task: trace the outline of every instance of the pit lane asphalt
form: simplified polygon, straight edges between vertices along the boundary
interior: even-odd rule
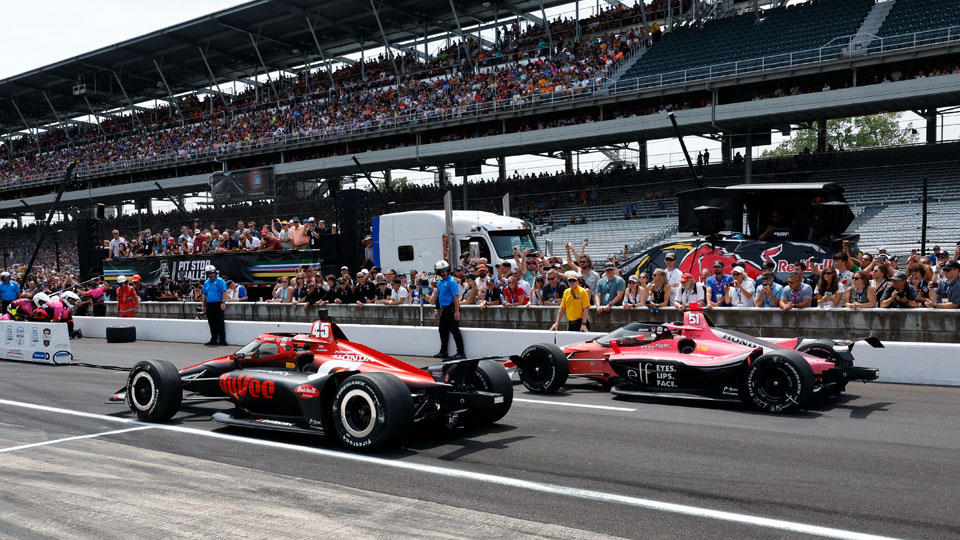
[[[216,405],[187,406],[171,423],[188,430],[137,429],[140,425],[0,403],[0,537],[287,537],[591,538],[606,535],[633,538],[799,538],[807,535],[754,524],[726,521],[637,506],[616,497],[631,497],[870,534],[915,538],[956,538],[960,533],[960,484],[959,388],[851,384],[843,401],[816,404],[806,412],[774,416],[724,404],[616,400],[590,383],[573,385],[562,395],[531,395],[517,384],[513,409],[499,424],[482,431],[440,433],[420,429],[402,450],[375,455],[386,462],[343,459],[339,448],[319,438],[222,427],[207,418]],[[125,407],[103,403],[125,381],[126,373],[79,367],[0,362],[0,400],[130,419]],[[180,368],[230,351],[173,343],[106,344],[102,339],[73,341],[75,362],[129,367],[142,358],[166,358]],[[497,477],[594,491],[610,497],[592,498],[495,482]],[[115,431],[119,432],[3,452],[17,446]],[[243,444],[236,439],[198,436],[193,429],[274,445]],[[435,472],[453,469],[474,475],[457,478]],[[429,360],[408,359],[418,366]]]

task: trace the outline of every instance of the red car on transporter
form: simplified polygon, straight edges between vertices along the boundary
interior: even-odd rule
[[[532,392],[549,393],[559,390],[570,376],[585,377],[599,382],[616,395],[706,399],[744,402],[766,411],[777,412],[804,405],[815,392],[835,396],[843,392],[848,382],[855,380],[868,381],[877,379],[878,369],[854,366],[851,352],[855,341],[817,340],[801,344],[801,338],[769,341],[730,330],[716,328],[704,312],[695,306],[684,315],[684,323],[630,323],[602,337],[560,348],[551,344],[535,344],[510,360],[517,365],[520,381]],[[869,337],[864,340],[875,348],[884,346],[876,337]]]
[[[142,360],[129,373],[127,384],[112,395],[108,402],[126,404],[139,419],[161,422],[173,418],[184,401],[228,400],[236,407],[230,412],[215,412],[211,419],[227,425],[326,435],[356,449],[382,448],[399,445],[414,423],[435,418],[448,427],[489,424],[500,420],[512,407],[513,383],[499,362],[477,358],[446,362],[421,369],[366,346],[348,340],[342,330],[331,321],[314,321],[310,334],[265,332],[234,353],[178,370],[166,360]]]

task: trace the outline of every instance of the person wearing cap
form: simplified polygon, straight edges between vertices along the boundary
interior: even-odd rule
[[[891,286],[886,289],[880,300],[880,307],[896,309],[913,308],[918,307],[918,297],[916,291],[911,285],[907,283],[907,273],[898,270],[891,279]]]
[[[83,296],[89,298],[92,306],[92,312],[94,317],[102,317],[106,315],[106,307],[105,302],[108,290],[108,286],[102,278],[97,278],[94,286],[83,292]]]
[[[436,307],[435,318],[439,319],[440,351],[433,357],[438,358],[447,358],[447,349],[450,333],[454,336],[457,352],[455,356],[449,358],[453,360],[466,358],[462,335],[459,328],[460,312],[460,301],[459,286],[454,278],[449,274],[450,266],[446,261],[440,260],[434,265],[437,278],[437,290],[435,295]]]
[[[207,265],[205,271],[207,278],[203,283],[201,300],[202,306],[200,311],[206,315],[211,335],[210,341],[206,342],[206,346],[227,345],[225,335],[224,312],[226,305],[226,296],[227,286],[225,281],[221,278],[213,265]]]
[[[613,307],[620,305],[626,290],[626,284],[623,278],[618,275],[615,264],[611,262],[607,262],[604,266],[604,276],[597,282],[595,294],[596,313],[610,312]]]
[[[364,259],[361,265],[362,268],[370,268],[374,266],[374,257],[372,237],[369,234],[362,239],[362,243],[364,247]]]
[[[361,307],[365,304],[375,302],[377,286],[374,283],[374,278],[370,278],[370,274],[365,268],[356,274],[357,282],[354,287],[355,303]]]
[[[682,279],[683,272],[676,268],[676,257],[675,252],[670,251],[665,253],[664,258],[668,282],[671,288],[671,294],[675,299],[679,292],[681,277]]]
[[[282,249],[287,250],[293,249],[293,243],[290,230],[289,222],[285,220],[274,219],[271,223],[271,230],[273,233],[281,243]],[[279,225],[279,230],[277,227]]]
[[[0,275],[0,301],[2,301],[2,307],[0,307],[0,312],[5,313],[9,304],[19,297],[21,290],[19,285],[16,281],[12,280],[9,272],[3,271]]]
[[[582,286],[579,274],[571,270],[564,274],[568,287],[563,294],[555,323],[549,328],[550,332],[557,330],[561,321],[566,317],[567,323],[567,331],[589,332],[589,324],[590,292]]]
[[[813,300],[813,290],[808,284],[803,281],[802,274],[795,272],[788,278],[788,286],[783,288],[780,299],[780,308],[785,311],[789,311],[795,309],[804,309],[810,307]]]
[[[231,280],[226,280],[227,289],[226,294],[228,302],[244,302],[248,300],[247,292],[244,286]]]
[[[673,304],[676,309],[681,312],[689,310],[690,306],[695,303],[699,305],[702,309],[709,309],[713,306],[708,300],[709,293],[707,288],[701,283],[690,273],[684,273],[680,279],[681,284],[679,292]]]
[[[120,275],[117,279],[118,286],[116,290],[118,316],[125,318],[132,318],[136,316],[136,312],[139,304],[139,297],[134,288],[124,275]]]
[[[310,241],[309,232],[300,222],[298,217],[293,217],[290,221],[290,235],[292,242],[292,249],[297,250],[302,249],[306,249]]]
[[[937,284],[935,290],[931,284],[930,298],[927,299],[925,306],[938,309],[957,309],[960,305],[960,261],[953,260],[944,264],[942,271],[942,277]]]
[[[347,278],[341,277],[337,279],[337,285],[329,296],[332,298],[329,302],[336,304],[352,304],[355,300],[354,292],[351,286],[351,282]]]
[[[478,299],[477,303],[481,310],[485,310],[487,306],[496,306],[502,304],[502,290],[493,276],[488,276],[483,286],[483,292],[478,294]]]
[[[395,277],[390,284],[391,290],[390,298],[385,303],[389,305],[396,305],[407,304],[409,296],[407,288],[402,286],[402,281],[400,277]]]
[[[750,307],[754,306],[753,297],[755,289],[755,284],[754,280],[748,278],[745,270],[743,266],[735,266],[731,273],[733,280],[725,289],[723,301],[725,305],[741,307]]]
[[[732,275],[723,273],[724,263],[717,259],[713,264],[713,274],[705,280],[705,285],[709,288],[710,292],[709,304],[713,306],[730,306],[724,299],[727,290],[734,281]]]

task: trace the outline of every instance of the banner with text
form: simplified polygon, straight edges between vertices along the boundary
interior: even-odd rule
[[[297,251],[280,251],[228,253],[207,255],[191,255],[160,257],[148,257],[104,260],[104,278],[113,284],[120,274],[128,278],[135,274],[140,275],[142,283],[153,285],[158,283],[162,275],[166,275],[174,283],[205,280],[205,267],[211,264],[215,266],[223,277],[245,284],[265,285],[275,283],[277,278],[283,276],[295,276],[298,268],[303,265],[309,265],[319,272],[321,268],[321,252],[317,250],[301,250]]]

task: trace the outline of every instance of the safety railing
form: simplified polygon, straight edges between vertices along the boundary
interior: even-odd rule
[[[960,41],[960,25],[887,37],[876,37],[864,47],[863,36],[850,35],[836,38],[823,47],[707,66],[649,76],[611,82],[603,76],[577,82],[566,88],[547,93],[520,95],[501,100],[473,103],[461,106],[421,108],[389,117],[363,120],[326,128],[296,128],[296,133],[274,134],[258,140],[213,144],[208,149],[164,153],[157,156],[114,161],[96,165],[80,164],[77,168],[78,176],[124,171],[231,155],[237,153],[296,146],[305,143],[314,143],[362,134],[416,126],[471,117],[588,100],[602,96],[634,93],[641,90],[671,86],[779,69],[829,62],[849,57],[856,51],[856,55],[874,55],[900,50]],[[60,179],[60,172],[0,179],[0,190],[54,182]]]

